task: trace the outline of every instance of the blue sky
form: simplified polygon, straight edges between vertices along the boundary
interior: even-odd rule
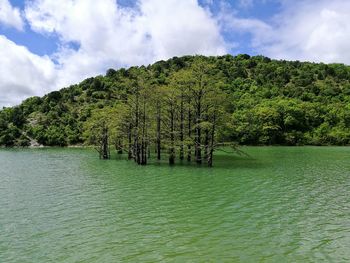
[[[350,28],[348,21],[350,13],[350,1],[338,0],[328,1],[322,0],[144,0],[24,0],[0,0],[0,55],[3,59],[0,69],[0,106],[15,105],[28,96],[39,95],[79,82],[87,77],[103,74],[108,68],[117,68],[152,63],[158,60],[178,56],[192,54],[217,55],[246,53],[252,55],[260,54],[278,59],[324,62],[336,62],[350,64],[350,52],[348,46],[350,39]]]
[[[33,53],[40,55],[50,55],[56,52],[59,47],[59,38],[54,34],[43,34],[37,33],[31,29],[30,25],[26,24],[25,27],[25,31],[19,31],[12,27],[2,25],[0,28],[0,34],[5,36],[17,44],[26,46]],[[281,3],[277,1],[256,1],[253,5],[251,1],[242,1],[233,0],[224,2],[233,10],[239,13],[241,17],[260,19],[260,20],[268,22],[271,18],[279,12],[281,8]],[[222,34],[227,41],[233,41],[238,42],[240,48],[232,48],[227,51],[232,54],[245,53],[253,55],[259,54],[249,45],[251,37],[250,32],[237,32],[233,35],[231,32],[223,31]],[[205,0],[202,0],[198,3],[204,8],[209,8],[213,15],[217,15],[221,10],[222,1],[215,1],[209,2]],[[136,8],[137,2],[136,0],[120,0],[117,2],[120,6],[125,7]],[[10,4],[14,7],[24,11],[25,8],[25,0],[9,0]]]

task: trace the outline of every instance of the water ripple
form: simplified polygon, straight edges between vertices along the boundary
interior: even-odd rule
[[[350,167],[349,163],[350,149],[343,147],[318,148],[314,147],[290,148],[280,147],[246,148],[252,158],[241,158],[224,155],[216,156],[216,167],[212,169],[201,168],[191,165],[183,165],[172,167],[165,165],[151,165],[147,167],[137,167],[133,163],[122,160],[99,161],[93,151],[76,149],[0,150],[0,262],[189,262],[258,262],[316,262],[320,261],[350,262],[348,246],[350,242]]]

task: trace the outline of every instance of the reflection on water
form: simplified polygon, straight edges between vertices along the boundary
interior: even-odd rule
[[[350,262],[350,239],[350,149],[343,147],[303,147],[299,148],[277,147],[251,147],[244,150],[250,154],[251,158],[225,155],[217,155],[214,169],[202,168],[185,164],[172,167],[162,164],[153,164],[146,167],[138,167],[134,163],[123,160],[99,161],[91,150],[72,149],[0,150],[0,262],[105,262],[124,261],[137,262],[174,261],[181,262],[190,261],[295,262],[325,261]]]

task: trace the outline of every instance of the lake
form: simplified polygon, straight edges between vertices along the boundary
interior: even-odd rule
[[[13,150],[0,149],[0,262],[158,262],[350,262],[350,147],[243,147],[250,157],[244,157],[222,153],[216,154],[213,169],[184,164],[171,167],[165,164],[153,163],[146,167],[139,167],[131,161],[121,160],[100,161],[95,151],[86,149],[60,149],[56,148]]]

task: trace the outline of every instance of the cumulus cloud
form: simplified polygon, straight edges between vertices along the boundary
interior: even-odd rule
[[[268,41],[273,37],[273,27],[267,23],[258,19],[250,18],[243,18],[239,17],[239,13],[235,10],[232,10],[228,5],[222,5],[218,18],[220,22],[222,30],[229,34],[238,33],[248,33],[252,35],[251,43],[252,47],[259,47],[264,44]]]
[[[228,51],[216,20],[209,11],[201,7],[196,0],[138,0],[134,8],[119,6],[116,0],[62,0],[58,1],[44,0],[27,0],[24,12],[24,16],[32,31],[40,34],[57,36],[59,40],[59,48],[56,53],[49,56],[37,56],[24,47],[18,46],[3,36],[0,39],[0,57],[6,57],[5,66],[0,68],[0,92],[2,93],[0,105],[16,104],[23,98],[33,95],[42,95],[47,92],[56,89],[78,82],[88,77],[103,73],[109,68],[118,68],[124,66],[147,64],[161,59],[190,54],[199,54],[212,55],[223,54]]]
[[[54,32],[58,34],[63,43],[76,42],[80,44],[80,50],[90,53],[102,52],[103,54],[113,58],[118,64],[137,64],[150,62],[157,59],[167,58],[171,56],[197,53],[214,54],[225,52],[224,42],[221,36],[216,22],[206,10],[199,6],[196,0],[141,0],[137,2],[137,9],[123,8],[117,5],[115,0],[102,0],[97,2],[93,0],[63,0],[58,3],[48,0],[34,0],[27,5],[26,16],[33,30],[40,32]]]
[[[55,79],[55,66],[49,57],[45,56],[41,57],[33,54],[25,47],[17,45],[5,37],[0,35],[0,55],[1,59],[0,76],[0,105],[7,106],[18,103],[22,100],[30,96],[36,95],[39,90],[47,90],[47,87],[53,84]]]
[[[223,54],[227,51],[224,40],[220,34],[220,28],[216,21],[209,12],[203,8],[194,0],[139,0],[134,9],[119,6],[115,0],[63,0],[59,1],[43,0],[33,0],[28,2],[25,11],[26,18],[32,30],[42,34],[55,34],[60,38],[61,49],[53,56],[58,63],[57,80],[57,86],[59,87],[73,83],[93,75],[99,74],[111,67],[117,68],[123,66],[147,64],[162,59],[166,59],[170,57],[191,54],[201,54],[212,55]],[[78,48],[72,48],[70,43],[76,43]]]
[[[0,0],[0,24],[3,24],[7,26],[13,27],[19,30],[23,30],[24,24],[24,23],[22,19],[21,14],[18,8],[13,8],[8,0]]]
[[[2,104],[17,103],[20,99],[29,95],[41,95],[51,90],[60,88],[77,82],[87,77],[103,73],[109,68],[118,68],[124,66],[147,64],[162,59],[166,59],[170,57],[191,54],[217,55],[226,53],[227,48],[216,20],[209,11],[201,7],[196,0],[138,0],[135,8],[120,7],[115,0],[62,0],[58,1],[46,0],[27,0],[24,12],[25,18],[32,30],[40,34],[57,36],[59,40],[59,48],[57,52],[48,56],[41,57],[31,53],[25,48],[18,45],[1,36],[0,55],[6,53],[6,66],[1,68],[0,83],[0,88],[6,95],[1,97]],[[21,78],[16,78],[21,71]]]
[[[280,4],[281,13],[275,14],[265,21],[253,18],[240,17],[240,13],[226,4],[222,5],[219,17],[220,22],[225,32],[238,33],[246,33],[251,34],[251,41],[249,44],[256,53],[279,59],[310,61],[331,63],[336,62],[350,64],[350,49],[347,47],[350,42],[350,25],[347,20],[350,14],[350,1],[336,0],[331,1],[325,0],[259,0],[266,3],[271,3]],[[253,1],[248,1],[242,0],[241,3],[247,3],[251,6],[255,4],[258,0]]]
[[[27,0],[23,16],[32,30],[39,34],[54,35],[59,39],[57,52],[48,56],[40,56],[33,54],[24,47],[19,46],[5,37],[0,37],[0,55],[3,59],[0,71],[0,105],[19,103],[21,99],[31,95],[42,95],[47,92],[78,82],[87,77],[103,73],[109,68],[146,64],[171,57],[192,54],[217,55],[227,53],[234,43],[229,45],[224,36],[231,41],[236,41],[234,36],[240,37],[248,33],[251,37],[251,43],[247,43],[255,52],[275,58],[350,63],[350,53],[348,46],[350,39],[350,25],[346,22],[350,11],[350,2],[339,0],[328,1],[324,0],[242,0],[238,2],[242,8],[254,8],[255,3],[279,3],[281,12],[264,21],[251,17],[242,17],[240,12],[222,3],[220,13],[212,14],[209,8],[201,7],[196,0],[139,0],[131,7],[120,6],[116,0],[62,0],[58,1],[46,0]],[[22,30],[24,23],[20,11],[9,4],[8,0],[0,0],[0,23],[9,25]],[[206,4],[214,2],[211,0],[204,0]]]
[[[273,29],[269,39],[265,39],[259,38],[262,42],[258,50],[262,53],[276,58],[306,60],[328,62],[341,62],[350,64],[350,51],[348,47],[350,42],[350,24],[347,22],[350,14],[350,2],[341,0],[325,1],[306,0],[297,2],[284,0],[283,5],[283,10],[279,15],[275,17],[272,23]]]

